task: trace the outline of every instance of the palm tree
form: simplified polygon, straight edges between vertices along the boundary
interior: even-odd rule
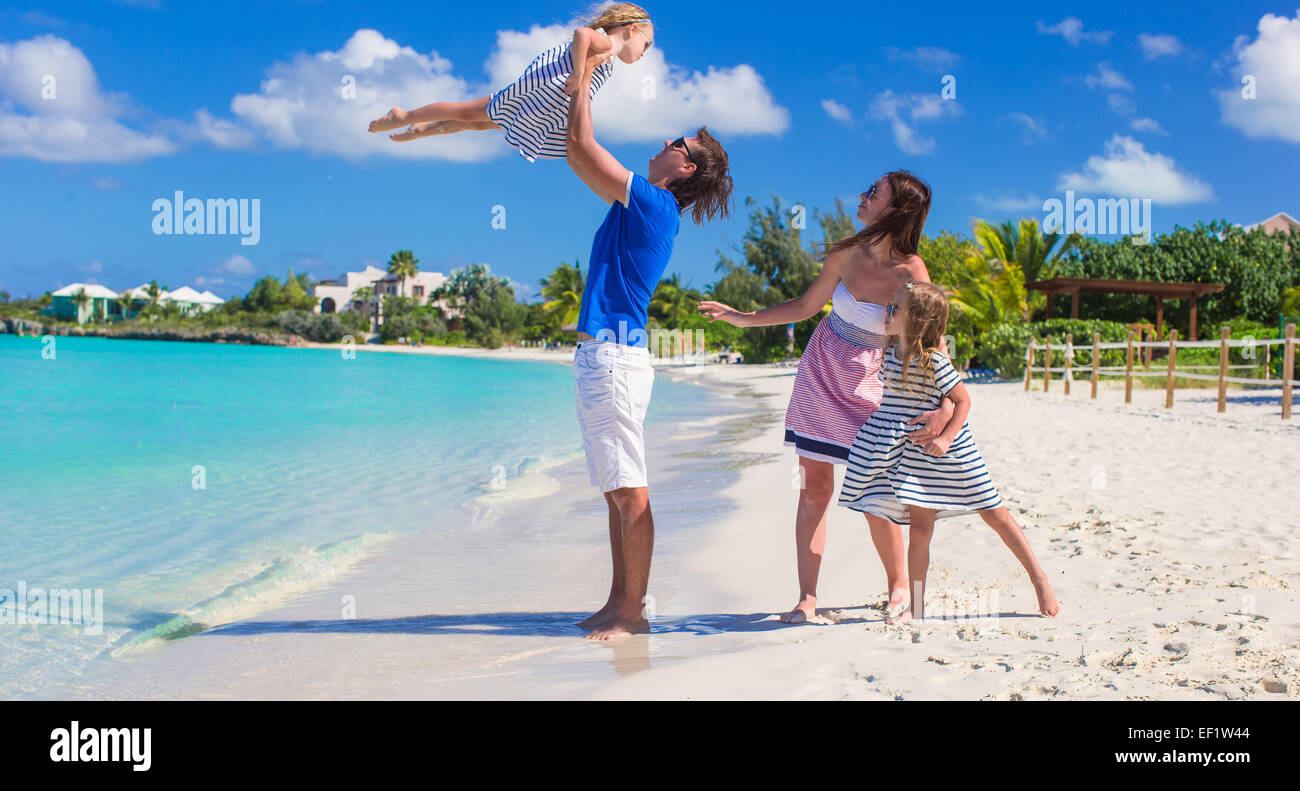
[[[1052,278],[1058,274],[1059,265],[1066,255],[1081,242],[1081,234],[1073,233],[1063,238],[1059,230],[1043,235],[1037,219],[1025,218],[1017,222],[1008,220],[996,226],[983,220],[975,220],[974,235],[986,260],[994,260],[1016,265],[1022,276],[1021,283],[1035,282]],[[1046,296],[1041,292],[1035,291],[1025,297],[1024,318],[1029,319],[1036,310],[1045,306]]]
[[[399,279],[399,296],[405,296],[405,282],[407,278],[414,277],[419,271],[418,266],[419,262],[410,250],[399,250],[390,256],[387,272],[396,275]]]
[[[128,316],[133,303],[136,300],[132,291],[126,291],[119,294],[115,301],[122,308],[122,318],[125,320]]]
[[[579,316],[585,279],[578,262],[571,266],[562,262],[549,277],[540,279],[541,295],[548,300],[543,307],[549,319],[562,328],[576,322]]]
[[[85,307],[91,300],[83,287],[73,296],[72,301],[77,306],[77,320],[79,324],[82,323],[82,312]]]
[[[671,277],[659,283],[649,303],[649,313],[667,327],[676,327],[682,319],[697,312],[693,309],[703,297],[699,292],[682,285],[680,274],[674,273]]]

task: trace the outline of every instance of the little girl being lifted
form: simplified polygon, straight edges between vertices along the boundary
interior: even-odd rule
[[[576,30],[571,41],[559,44],[536,57],[516,81],[492,95],[464,102],[437,102],[407,112],[397,107],[369,124],[369,132],[383,132],[410,125],[409,129],[389,136],[396,141],[406,141],[428,136],[466,131],[504,128],[506,141],[530,162],[540,158],[565,158],[569,97],[576,92],[589,72],[592,98],[613,72],[615,57],[628,65],[640,59],[653,43],[653,26],[646,11],[633,3],[619,2],[608,5],[589,24]]]

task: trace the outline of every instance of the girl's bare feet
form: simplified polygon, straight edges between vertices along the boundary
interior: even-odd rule
[[[791,624],[801,624],[805,622],[816,615],[816,599],[812,597],[805,597],[794,609],[780,616],[780,621]]]
[[[1047,580],[1045,576],[1033,582],[1039,605],[1040,613],[1049,617],[1053,617],[1058,614],[1060,607],[1053,590]]]
[[[374,133],[388,131],[408,125],[407,113],[399,107],[395,107],[382,117],[373,121],[369,124],[368,131]]]
[[[889,598],[885,606],[885,615],[887,619],[893,618],[910,608],[910,598],[908,590],[905,588],[898,588],[890,592]]]
[[[913,613],[911,608],[909,605],[908,607],[898,614],[898,615],[887,618],[886,623],[890,625],[904,625],[911,622],[913,619]]]

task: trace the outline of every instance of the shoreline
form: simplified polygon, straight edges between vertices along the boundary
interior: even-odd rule
[[[972,428],[1007,507],[1024,528],[1063,605],[1060,617],[1041,618],[1024,572],[977,515],[955,517],[935,535],[927,605],[933,617],[907,626],[887,626],[877,608],[885,593],[884,575],[861,516],[832,505],[815,622],[791,627],[777,620],[796,600],[793,542],[795,456],[782,445],[782,416],[796,369],[777,365],[664,365],[661,373],[723,390],[737,413],[648,430],[657,532],[651,591],[657,605],[651,633],[604,645],[585,642],[573,624],[603,602],[609,577],[603,507],[577,458],[550,470],[556,484],[535,498],[488,505],[486,518],[469,526],[466,545],[411,539],[286,607],[179,641],[79,697],[518,699],[1294,699],[1300,696],[1300,624],[1288,622],[1300,599],[1290,479],[1300,460],[1300,420],[1279,421],[1277,405],[1244,399],[1218,415],[1213,392],[1180,399],[1165,411],[1162,390],[1138,390],[1127,406],[1120,390],[1103,389],[1095,402],[1084,392],[1023,392],[1022,381],[972,385]],[[454,597],[457,579],[475,579],[474,553],[506,551],[521,555],[489,597],[472,601]],[[364,591],[355,623],[338,619],[338,594]],[[477,355],[520,360],[500,351]]]

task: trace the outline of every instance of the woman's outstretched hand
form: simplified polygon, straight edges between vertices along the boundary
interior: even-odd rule
[[[708,317],[711,321],[722,320],[739,327],[746,326],[745,321],[751,314],[741,312],[722,303],[711,301],[702,301],[697,306],[703,315]]]

